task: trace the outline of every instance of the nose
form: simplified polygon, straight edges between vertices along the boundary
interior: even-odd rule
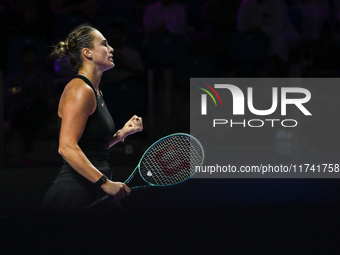
[[[112,53],[114,52],[114,50],[110,45],[109,47],[109,52]]]

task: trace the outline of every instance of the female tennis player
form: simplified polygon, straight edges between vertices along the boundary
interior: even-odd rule
[[[129,195],[131,191],[126,184],[110,180],[111,174],[109,163],[109,148],[132,134],[143,130],[142,118],[135,115],[121,129],[116,132],[114,122],[105,104],[99,85],[103,72],[114,67],[113,53],[114,51],[105,38],[98,30],[88,25],[81,25],[70,32],[66,40],[58,43],[55,47],[53,55],[60,57],[69,56],[73,67],[79,74],[66,85],[60,99],[58,109],[60,135],[58,152],[64,159],[62,168],[55,181],[45,195],[41,208],[43,212],[51,213],[59,215],[74,215],[82,211],[83,207],[106,194],[116,198],[111,200],[105,206],[106,210],[119,209],[120,205],[119,200]]]

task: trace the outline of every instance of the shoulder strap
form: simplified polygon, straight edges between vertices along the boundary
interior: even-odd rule
[[[97,93],[89,79],[84,76],[80,75],[78,75],[74,78],[78,78],[81,79],[92,88],[95,94],[95,95],[97,99]]]

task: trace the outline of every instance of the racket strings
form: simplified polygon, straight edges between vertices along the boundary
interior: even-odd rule
[[[130,189],[136,189],[154,186],[164,186],[179,183],[189,178],[194,174],[195,174],[196,166],[200,166],[203,164],[204,154],[203,148],[199,141],[195,138],[187,134],[173,134],[162,139],[153,144],[145,153],[142,158],[139,165],[139,169],[141,177],[150,185],[136,186]],[[83,208],[88,209],[96,205],[109,198],[109,194],[104,196]],[[133,177],[135,172],[135,170],[126,181],[127,184]]]
[[[169,185],[183,181],[191,177],[195,172],[196,166],[200,166],[203,160],[203,151],[201,146],[197,140],[192,137],[185,135],[177,135],[165,138],[157,143],[146,152],[140,164],[140,173],[144,180],[153,185],[161,185],[159,186]]]

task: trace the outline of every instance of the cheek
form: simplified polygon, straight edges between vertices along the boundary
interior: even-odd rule
[[[107,50],[102,50],[101,54],[104,58],[105,57],[109,54]]]
[[[105,52],[101,51],[99,52],[97,52],[97,53],[93,55],[94,59],[98,61],[103,60],[101,59],[105,58]]]

